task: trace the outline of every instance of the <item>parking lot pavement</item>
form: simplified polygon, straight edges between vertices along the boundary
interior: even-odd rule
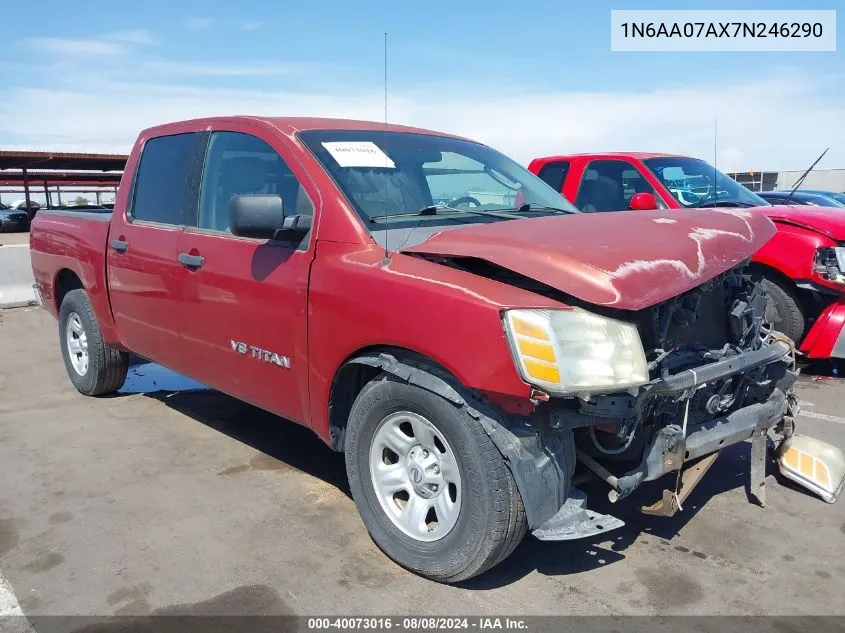
[[[0,245],[11,244],[29,244],[29,232],[0,232]]]
[[[271,613],[294,614],[676,614],[845,614],[845,500],[831,506],[769,476],[767,508],[752,506],[746,496],[748,445],[727,450],[673,520],[642,516],[635,508],[656,498],[660,487],[652,485],[614,508],[628,525],[599,539],[554,544],[527,538],[508,560],[488,574],[457,587],[438,585],[407,573],[384,557],[369,539],[346,489],[343,459],[306,430],[150,365],[133,366],[125,392],[115,397],[87,398],[76,393],[64,375],[53,318],[36,307],[0,312],[0,595],[0,606],[18,604],[25,614]],[[801,417],[802,431],[845,447],[845,382],[834,378],[822,382],[803,377],[798,391],[812,417]],[[590,484],[598,499],[607,491]]]

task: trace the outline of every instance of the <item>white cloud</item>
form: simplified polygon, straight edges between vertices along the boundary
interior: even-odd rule
[[[292,74],[301,70],[305,65],[277,62],[258,61],[226,62],[200,62],[159,60],[143,62],[139,65],[139,71],[149,73],[157,77],[168,76],[213,77],[255,77]]]
[[[195,31],[200,31],[204,30],[208,28],[212,25],[212,20],[208,18],[199,17],[197,18],[193,18],[186,21],[185,25],[188,30]]]
[[[240,28],[245,31],[253,31],[261,29],[265,25],[265,21],[246,21],[240,24]]]
[[[125,53],[125,47],[118,42],[84,38],[32,37],[22,41],[23,46],[33,53],[45,53],[57,55],[110,55],[121,54]]]
[[[488,92],[482,86],[456,91],[450,86],[392,92],[389,101],[389,121],[442,130],[486,142],[525,164],[535,156],[562,153],[621,150],[657,151],[687,154],[713,161],[713,116],[718,114],[718,167],[723,170],[805,169],[827,145],[832,148],[819,167],[845,166],[845,104],[826,100],[824,86],[802,78],[780,79],[776,80],[626,92],[548,91],[523,91],[512,85],[505,93]],[[233,114],[330,116],[382,120],[384,101],[380,86],[341,90],[246,89],[196,86],[188,78],[178,84],[163,83],[162,76],[243,76],[284,73],[290,68],[284,63],[189,64],[172,62],[140,62],[136,68],[158,78],[158,83],[114,82],[114,77],[93,83],[67,82],[68,88],[12,88],[0,103],[0,136],[10,144],[49,149],[128,151],[139,130],[153,124],[200,116]],[[800,120],[801,134],[779,134]],[[443,95],[472,95],[458,98],[438,98]],[[149,70],[160,64],[160,75]]]
[[[108,40],[133,44],[150,45],[159,44],[149,31],[142,29],[133,29],[131,30],[118,31],[103,36]]]

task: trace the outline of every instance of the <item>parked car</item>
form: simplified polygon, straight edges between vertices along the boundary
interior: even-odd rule
[[[0,202],[0,232],[15,231],[28,231],[30,227],[30,222],[28,214],[24,211],[8,207]]]
[[[768,317],[779,330],[800,344],[800,350],[810,358],[845,358],[845,216],[839,210],[804,206],[773,206],[705,161],[689,157],[646,153],[607,153],[551,156],[533,160],[528,168],[574,203],[579,209],[591,212],[630,209],[668,209],[666,221],[670,221],[676,210],[712,208],[756,209],[774,221],[778,233],[754,254],[751,268],[760,274],[769,296]]]
[[[70,381],[80,393],[93,396],[115,392],[125,381],[130,352],[305,426],[345,457],[351,492],[364,523],[378,546],[400,565],[437,581],[454,582],[478,575],[509,556],[528,529],[546,541],[596,536],[622,525],[621,520],[586,509],[586,495],[571,483],[577,459],[590,468],[620,458],[640,464],[607,479],[613,501],[691,461],[752,437],[752,492],[762,494],[767,431],[780,438],[792,435],[796,401],[792,388],[797,375],[790,341],[771,332],[765,320],[766,297],[745,262],[777,233],[771,220],[759,214],[688,211],[603,215],[582,213],[517,163],[483,144],[440,133],[397,125],[332,119],[235,117],[198,119],[143,130],[128,160],[113,214],[45,210],[34,220],[31,240],[32,264],[40,303],[57,318],[62,354]],[[694,484],[667,477],[680,504]],[[834,499],[840,470],[831,464],[825,499]],[[672,502],[649,507],[650,512],[671,515],[680,508]],[[793,458],[793,435],[782,444],[781,464]],[[521,199],[517,206],[481,201],[467,190],[492,199]],[[449,204],[432,204],[449,191]]]
[[[33,219],[42,206],[37,202],[33,200],[29,200],[28,214],[27,214],[30,221]],[[27,201],[24,199],[14,201],[9,205],[11,209],[27,211]]]
[[[788,200],[789,205],[831,207],[840,208],[845,207],[845,194],[840,193],[811,190],[797,190],[791,196],[789,191],[780,191],[758,192],[757,195],[772,205],[782,204]]]

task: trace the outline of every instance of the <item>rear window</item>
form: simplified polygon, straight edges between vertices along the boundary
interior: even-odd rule
[[[131,214],[134,219],[167,224],[180,225],[192,223],[190,215],[193,211],[188,201],[191,190],[192,166],[198,134],[187,133],[153,138],[145,143],[136,176],[134,197]]]
[[[569,168],[569,163],[567,160],[545,164],[540,170],[537,176],[558,192],[562,191],[564,181]]]

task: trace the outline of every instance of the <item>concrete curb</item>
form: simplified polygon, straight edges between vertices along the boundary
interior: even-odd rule
[[[27,306],[37,304],[33,286],[35,282],[32,271],[29,244],[9,244],[0,246],[0,308],[7,308]]]

